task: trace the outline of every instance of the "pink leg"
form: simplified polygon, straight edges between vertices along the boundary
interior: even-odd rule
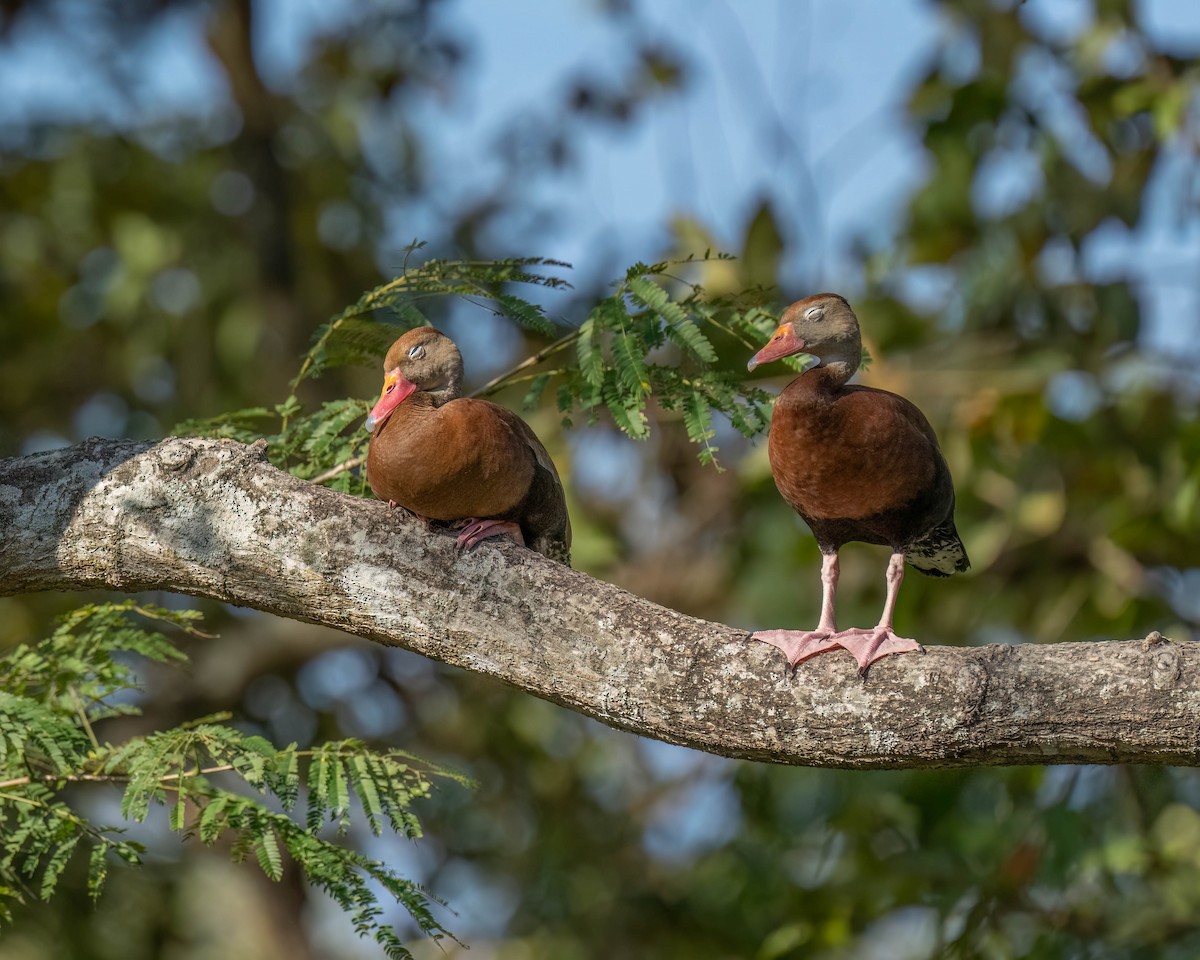
[[[472,519],[466,521],[456,541],[456,548],[460,551],[470,551],[480,542],[485,539],[501,536],[507,536],[523,547],[525,543],[518,523],[491,519]]]
[[[790,668],[794,668],[801,662],[819,654],[841,646],[834,638],[837,633],[835,622],[835,600],[837,583],[839,575],[839,562],[836,554],[822,554],[822,609],[819,623],[815,630],[809,631],[787,630],[775,630],[761,631],[752,635],[752,639],[759,640],[776,646],[786,654]]]
[[[882,618],[874,629],[850,629],[837,634],[834,638],[837,644],[849,651],[858,662],[860,675],[864,676],[872,663],[888,655],[910,652],[920,652],[923,648],[915,640],[899,637],[893,632],[893,615],[900,585],[904,577],[904,553],[895,551],[891,556],[887,570],[887,592]]]

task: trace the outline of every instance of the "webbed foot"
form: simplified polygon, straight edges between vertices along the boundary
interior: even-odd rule
[[[501,536],[506,536],[522,546],[526,546],[519,524],[514,522],[491,519],[473,519],[466,520],[456,540],[456,548],[461,552],[469,552],[480,542],[485,539]]]
[[[832,638],[835,645],[843,647],[853,655],[858,663],[860,676],[865,676],[870,665],[886,656],[911,652],[923,652],[921,645],[915,640],[899,637],[889,628],[882,626],[870,629],[854,628],[837,633]]]
[[[830,650],[836,649],[840,646],[833,631],[825,630],[806,631],[777,629],[757,632],[751,635],[752,639],[768,643],[780,649],[788,659],[789,668],[794,669],[800,663],[810,658]]]

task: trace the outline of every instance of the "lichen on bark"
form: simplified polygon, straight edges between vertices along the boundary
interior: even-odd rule
[[[455,552],[453,538],[389,511],[385,505],[328,490],[271,467],[261,445],[171,437],[158,443],[94,440],[65,450],[0,461],[0,596],[47,589],[173,590],[341,629],[376,642],[406,647],[449,664],[483,673],[624,730],[728,756],[783,763],[856,768],[934,767],[1056,762],[1200,762],[1200,653],[1193,644],[1134,640],[1044,645],[927,648],[924,654],[885,658],[861,681],[850,658],[828,653],[787,672],[777,650],[750,640],[746,630],[685,616],[506,542],[487,542],[468,555]]]

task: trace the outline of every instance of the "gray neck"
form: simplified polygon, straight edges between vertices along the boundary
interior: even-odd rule
[[[427,388],[425,392],[429,394],[435,407],[442,405],[461,396],[461,385],[463,374],[461,366],[450,371],[445,382],[441,386],[431,389]]]
[[[846,383],[855,373],[859,365],[859,357],[851,358],[836,355],[830,357],[819,365],[819,369],[826,371],[825,375],[835,386],[840,386]]]

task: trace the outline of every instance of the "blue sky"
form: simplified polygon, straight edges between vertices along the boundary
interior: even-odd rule
[[[683,53],[691,79],[685,97],[659,99],[642,121],[625,130],[597,128],[576,145],[583,159],[581,175],[550,177],[531,187],[533,197],[554,214],[534,252],[574,262],[593,262],[603,252],[617,270],[635,259],[662,256],[672,215],[687,213],[707,225],[719,247],[736,247],[749,215],[765,195],[795,215],[781,227],[804,240],[784,267],[784,281],[853,291],[855,279],[843,254],[853,238],[884,246],[904,203],[928,172],[920,144],[904,122],[902,104],[914,75],[949,35],[937,13],[924,0],[812,0],[808,3],[716,0],[657,0],[639,5],[638,17],[647,38],[660,38]],[[419,105],[435,154],[447,159],[439,188],[466,197],[482,191],[498,171],[492,153],[503,124],[522,112],[536,121],[568,79],[580,73],[618,78],[630,57],[627,38],[588,0],[546,3],[456,0],[440,14],[468,44],[474,66],[444,99]],[[208,110],[224,98],[223,80],[204,43],[202,6],[164,17],[112,65],[139,78],[131,101],[119,101],[86,65],[92,4],[76,0],[72,18],[52,27],[27,21],[8,38],[0,60],[1,118],[100,119],[117,126],[150,116]],[[1133,231],[1106,229],[1087,249],[1088,278],[1103,281],[1130,270],[1140,278],[1149,316],[1148,344],[1167,351],[1195,350],[1195,319],[1200,313],[1200,224],[1194,216],[1181,222],[1166,202],[1173,179],[1189,173],[1181,150],[1162,165],[1142,223]],[[257,53],[268,82],[287,87],[313,39],[361,7],[322,0],[259,0],[263,34]],[[1200,52],[1200,11],[1193,0],[1141,0],[1138,13],[1155,42],[1181,56]],[[1027,0],[1021,14],[1046,40],[1066,40],[1092,25],[1091,0]],[[980,187],[978,203],[1001,207],[1030,190],[1030,168],[1016,159],[995,169]],[[393,221],[392,248],[429,233],[431,226],[412,208]],[[1030,83],[1050,89],[1054,80],[1033,70]],[[1080,137],[1079,165],[1089,163],[1085,137]],[[913,293],[937,299],[936,282]]]

